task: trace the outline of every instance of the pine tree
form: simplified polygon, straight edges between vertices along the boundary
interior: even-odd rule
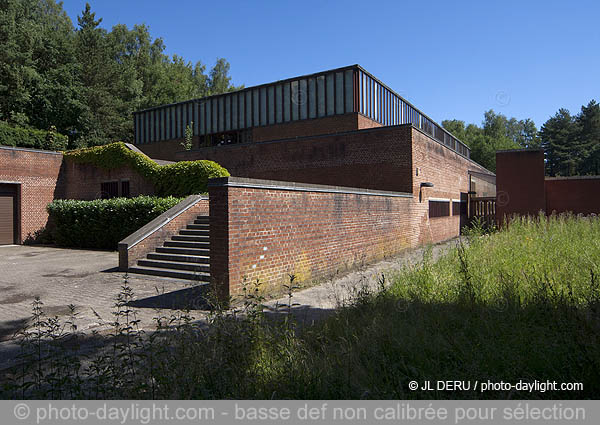
[[[578,125],[579,133],[578,139],[582,157],[581,163],[579,169],[579,174],[584,175],[600,175],[600,105],[595,100],[591,100],[587,106],[582,106],[581,110],[576,119]]]
[[[578,143],[578,130],[574,117],[572,117],[568,110],[561,108],[557,113],[543,124],[540,131],[541,145],[545,152],[546,158],[546,173],[550,176],[569,176],[577,174],[581,160]]]
[[[85,107],[80,118],[80,123],[84,132],[87,136],[87,145],[103,144],[121,138],[118,130],[119,119],[118,112],[121,100],[115,94],[115,87],[120,78],[115,61],[113,59],[106,31],[98,26],[103,19],[95,19],[95,13],[91,11],[90,5],[86,2],[86,8],[78,19],[79,30],[77,30],[76,47],[79,65],[79,76],[83,89],[83,99]]]

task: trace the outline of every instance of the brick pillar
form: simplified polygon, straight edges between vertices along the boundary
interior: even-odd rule
[[[544,155],[543,150],[509,150],[507,151],[497,151],[496,156],[496,219],[501,225],[507,217],[515,214],[536,216],[540,211],[545,212],[546,206],[545,198]]]
[[[229,246],[229,188],[226,184],[228,178],[218,178],[214,179],[210,179],[208,184],[209,200],[209,215],[210,265],[211,283],[216,290],[216,294],[220,301],[227,303],[230,295]]]

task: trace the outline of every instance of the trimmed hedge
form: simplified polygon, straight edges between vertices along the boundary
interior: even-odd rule
[[[230,175],[228,171],[215,162],[206,160],[192,161],[184,161],[162,166],[157,164],[147,156],[131,150],[122,142],[117,142],[106,145],[65,152],[64,157],[77,163],[90,164],[106,169],[113,169],[128,166],[153,183],[159,196],[176,196],[181,197],[193,194],[206,193],[208,178],[225,177]]]
[[[52,226],[50,233],[51,239],[58,245],[68,247],[107,249],[116,250],[120,241],[181,201],[183,198],[170,197],[162,198],[146,196],[142,196],[134,198],[118,198],[88,201],[74,200],[56,200],[46,206]]]
[[[0,122],[0,145],[36,149],[60,151],[67,148],[68,137],[53,131],[46,131],[29,129],[17,127],[13,127],[4,122]]]
[[[186,196],[192,194],[207,193],[207,188],[208,178],[226,177],[230,175],[228,171],[215,162],[206,160],[199,160],[197,161],[184,161],[166,165],[160,166],[157,180],[155,186],[158,193],[162,195],[179,196]]]

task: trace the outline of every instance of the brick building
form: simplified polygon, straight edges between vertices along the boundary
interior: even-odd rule
[[[192,197],[124,240],[119,246],[121,270],[217,282],[226,295],[238,293],[243,278],[259,279],[269,286],[276,286],[292,272],[302,281],[320,279],[343,270],[430,242],[438,242],[457,236],[467,219],[467,203],[472,196],[495,196],[495,175],[470,159],[469,149],[439,125],[358,65],[356,65],[247,88],[235,92],[148,109],[134,113],[134,147],[157,161],[212,160],[226,168],[233,177],[209,181],[209,197]],[[30,169],[21,186],[21,217],[35,210],[26,198],[27,178],[48,182],[39,207],[39,218],[28,224],[21,218],[20,240],[43,222],[44,204],[56,197],[96,198],[102,182],[112,182],[111,190],[122,193],[153,193],[152,187],[126,169],[110,174],[93,168],[62,164],[59,153],[38,154],[36,167]],[[182,150],[181,145],[187,127],[193,131],[192,150]],[[0,183],[15,173],[0,171]],[[24,164],[29,153],[14,153]]]
[[[412,124],[451,149],[468,158],[469,149],[425,114],[358,65],[350,66],[247,88],[235,92],[151,108],[134,113],[134,144],[153,158],[176,160],[188,159],[184,153],[177,154],[187,126],[193,130],[193,144],[195,149],[213,146],[244,144],[326,134],[341,133],[376,127]]]
[[[235,92],[137,111],[134,115],[135,146],[151,157],[175,161],[209,159],[221,164],[234,176],[240,177],[365,188],[379,190],[413,192],[413,182],[428,169],[449,169],[448,178],[455,182],[451,188],[442,178],[431,192],[448,199],[464,199],[467,192],[482,192],[483,187],[487,196],[494,196],[494,175],[470,159],[469,149],[430,118],[358,65],[336,69],[247,88]],[[181,143],[188,125],[193,133],[192,150],[182,150]],[[460,176],[454,176],[456,167],[460,169]],[[414,143],[424,148],[414,150]],[[476,180],[480,182],[478,191]]]
[[[47,225],[48,217],[46,205],[55,199],[74,199],[89,200],[122,196],[150,195],[154,193],[154,186],[135,171],[127,167],[109,170],[65,160],[60,152],[47,151],[0,146],[0,245],[4,244],[23,243],[33,239]],[[129,145],[130,149],[137,150],[134,146]]]
[[[209,200],[198,201],[199,207],[209,211],[205,222],[199,220],[191,226],[204,226],[210,240],[210,278],[226,287],[229,294],[239,292],[242,278],[259,279],[267,285],[276,285],[292,271],[304,281],[330,275],[363,261],[369,261],[429,242],[439,242],[458,235],[467,218],[469,199],[474,196],[495,197],[495,175],[470,159],[469,149],[430,118],[358,65],[346,67],[279,81],[220,95],[147,109],[134,114],[135,146],[151,157],[177,161],[204,159],[212,160],[227,168],[233,177],[209,183]],[[142,261],[136,271],[161,274],[156,268],[166,266],[155,261],[169,258],[165,250],[176,253],[172,244]],[[140,243],[134,239],[124,242],[122,269],[130,268],[137,260],[125,254],[130,244]],[[184,151],[181,145],[187,127],[193,131],[192,148]],[[140,233],[147,234],[153,230],[149,228]]]

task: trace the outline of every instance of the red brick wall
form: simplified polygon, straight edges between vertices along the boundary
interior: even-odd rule
[[[88,165],[75,164],[71,162],[63,161],[63,156],[60,152],[41,151],[26,149],[6,147],[0,147],[0,182],[19,183],[18,216],[19,225],[18,236],[21,243],[35,237],[35,233],[45,227],[48,221],[46,206],[55,199],[79,199],[88,200],[100,198],[101,190],[101,182],[107,181],[128,179],[130,183],[130,196],[135,196],[154,193],[154,187],[137,173],[128,168],[124,168],[107,171]]]
[[[224,166],[234,176],[273,180],[406,192],[412,192],[418,201],[420,184],[426,181],[434,183],[434,188],[424,188],[422,194],[422,201],[416,204],[414,225],[420,228],[421,243],[441,241],[459,235],[461,226],[466,224],[467,217],[456,216],[429,218],[428,201],[429,197],[453,200],[466,200],[466,195],[469,190],[469,171],[488,173],[483,167],[449,149],[410,125],[383,127],[360,114],[348,114],[343,117],[356,119],[355,126],[367,128],[359,131],[249,144],[203,148],[177,154],[179,159],[210,159]],[[310,121],[293,123],[289,126],[306,124]],[[263,127],[264,131],[278,126]],[[421,171],[417,177],[417,167]]]
[[[154,186],[138,173],[128,167],[123,167],[111,170],[107,170],[86,164],[77,164],[70,160],[65,160],[61,178],[64,182],[64,191],[61,197],[67,199],[71,199],[92,200],[101,198],[101,182],[114,181],[129,180],[130,192],[131,197],[142,195],[153,195],[155,192]]]
[[[354,264],[347,258],[362,255],[367,262],[377,258],[371,250],[386,244],[391,252],[397,252],[398,244],[404,247],[442,241],[459,235],[461,226],[466,224],[466,216],[429,218],[429,198],[449,199],[452,214],[452,200],[465,200],[469,187],[469,172],[490,173],[478,164],[452,151],[409,125],[293,140],[209,149],[207,158],[217,161],[239,176],[412,193],[414,199],[392,198],[386,202],[388,207],[379,209],[373,220],[385,226],[394,221],[398,227],[388,231],[366,226],[363,234],[355,230],[366,243],[354,245],[355,227],[369,214],[367,206],[363,209],[348,201],[349,195],[327,195],[239,188],[209,189],[211,200],[211,274],[216,281],[223,281],[235,294],[244,276],[258,278],[275,286],[287,277],[285,270],[300,270],[311,277],[322,278],[344,264]],[[331,226],[336,222],[332,212],[321,213],[319,208],[335,208],[342,216],[343,232],[336,232]],[[269,261],[262,261],[260,250],[268,240],[276,248]],[[299,266],[291,260],[309,255],[308,265]],[[310,258],[313,237],[319,258]],[[433,183],[434,187],[420,189],[423,182]],[[316,222],[314,235],[309,222]],[[295,221],[305,220],[306,226]],[[357,222],[352,222],[350,217],[356,217]],[[279,224],[288,230],[279,230]],[[260,217],[254,224],[253,217]],[[265,228],[260,224],[265,219]]]
[[[348,114],[312,119],[295,121],[287,123],[252,128],[253,140],[255,142],[266,141],[320,135],[352,131],[364,128],[368,128],[382,125],[356,113],[346,113]]]
[[[410,197],[398,197],[389,193],[382,197],[371,194],[319,192],[315,189],[307,188],[303,191],[281,188],[287,184],[283,182],[255,181],[250,183],[272,186],[270,188],[244,187],[235,187],[236,183],[247,179],[226,178],[218,180],[220,186],[209,185],[210,209],[211,276],[214,282],[230,294],[239,294],[244,277],[249,282],[259,279],[267,291],[282,289],[282,284],[288,281],[288,274],[296,274],[298,282],[308,282],[325,278],[358,265],[380,259],[417,245],[419,228],[413,226]]]
[[[361,130],[364,129],[383,127],[383,125],[363,115],[359,114],[357,114],[357,125],[358,123],[357,129]]]
[[[396,191],[411,191],[411,125],[387,127],[336,134],[250,144],[204,148],[186,153],[188,159],[210,159],[225,167],[234,176],[318,184],[334,185]]]
[[[428,206],[429,198],[454,200],[464,200],[469,190],[469,171],[484,173],[491,173],[475,162],[462,156],[439,143],[417,129],[412,128],[412,192],[414,196],[414,208],[413,212],[416,221],[420,227],[420,243],[439,242],[459,235],[461,224],[466,224],[466,217],[454,216],[429,218],[429,211]],[[434,187],[421,187],[421,183],[433,183]],[[450,203],[450,214],[452,214],[452,207]]]
[[[541,211],[546,211],[546,205],[544,183],[544,155],[542,150],[513,150],[511,151],[497,151],[496,156],[497,194],[496,217],[499,222],[503,222],[504,218],[514,214],[525,215],[536,215]]]
[[[374,132],[358,132],[339,136],[307,139],[306,143],[332,143],[339,137],[345,145],[364,146],[367,151],[377,146],[397,161],[399,179],[394,180],[392,174],[377,182],[397,189],[379,196],[368,188],[340,188],[348,193],[337,193],[333,188],[303,183],[246,179],[233,177],[213,180],[209,183],[210,211],[211,277],[225,296],[239,293],[244,279],[249,282],[259,279],[267,290],[277,290],[289,279],[288,274],[295,274],[300,282],[323,279],[360,264],[372,262],[405,249],[431,242],[439,242],[459,235],[461,222],[466,217],[456,216],[429,218],[428,200],[433,199],[464,200],[469,189],[469,172],[490,173],[484,168],[452,151],[410,126],[402,126]],[[337,182],[356,181],[349,172],[336,174]],[[409,197],[397,197],[408,184]],[[381,172],[381,157],[371,166]],[[434,187],[420,189],[423,182],[433,183]],[[288,147],[302,152],[302,147],[293,143]],[[329,162],[335,156],[329,151]],[[356,182],[367,186],[369,181]]]
[[[258,142],[302,137],[345,132],[383,126],[369,118],[356,113],[347,113],[347,114],[321,118],[304,120],[251,128],[253,142]],[[165,141],[135,145],[147,155],[154,159],[177,160],[208,159],[203,157],[199,157],[196,153],[183,150],[181,146],[182,138]],[[199,145],[199,137],[194,135],[193,145],[196,149]],[[204,148],[200,148],[200,152],[204,152]]]
[[[55,152],[39,151],[6,147],[0,147],[0,182],[20,182],[20,200],[17,201],[20,206],[17,219],[19,223],[19,230],[18,235],[21,243],[34,236],[36,231],[43,229],[47,225],[48,215],[45,208],[60,192],[61,186],[57,187],[62,160],[62,154]]]
[[[600,176],[556,177],[544,177],[544,154],[542,150],[515,150],[511,151],[501,151],[496,153],[497,171],[497,219],[500,220],[513,214],[524,215],[536,215],[542,210],[548,214],[553,212],[560,213],[569,211],[578,214],[600,213]]]
[[[592,177],[545,178],[546,211],[549,213],[556,212],[558,213],[570,211],[576,213],[589,214],[593,213],[600,214],[600,176]]]

